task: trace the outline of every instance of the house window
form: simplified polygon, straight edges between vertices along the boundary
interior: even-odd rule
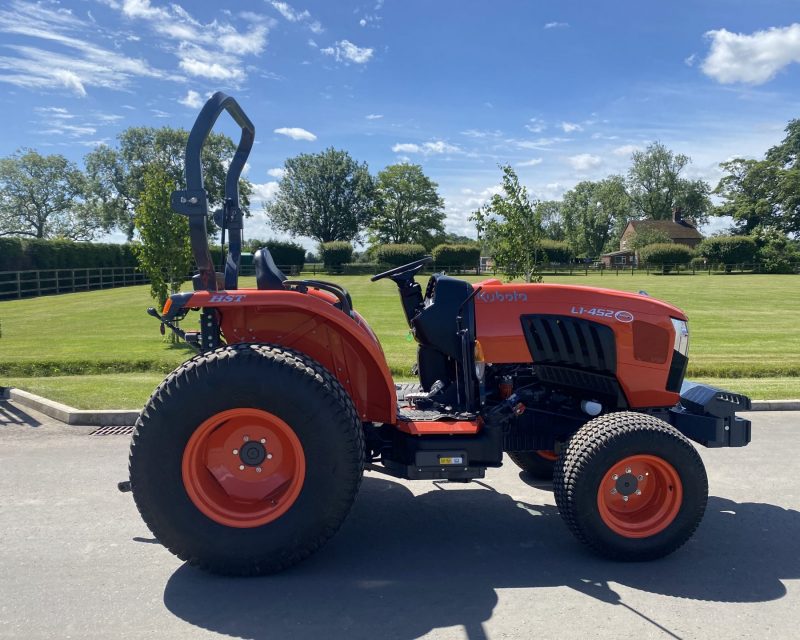
[[[626,256],[622,255],[623,256],[615,256],[614,259],[614,263],[618,265],[624,265],[626,262]]]

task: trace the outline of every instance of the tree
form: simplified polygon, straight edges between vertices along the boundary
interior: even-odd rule
[[[97,216],[110,226],[118,226],[131,240],[135,227],[134,214],[145,187],[144,180],[146,171],[154,164],[160,166],[171,179],[176,189],[184,186],[184,169],[185,149],[189,134],[186,130],[167,127],[130,127],[118,135],[119,149],[113,149],[105,145],[99,146],[85,157],[87,179],[87,202]],[[206,140],[202,153],[203,174],[210,208],[222,206],[224,198],[224,183],[228,164],[236,149],[235,143],[227,136],[211,132]],[[252,185],[247,179],[239,179],[240,207],[245,213],[249,213],[249,197],[252,192]]]
[[[632,154],[632,163],[627,176],[627,190],[632,202],[635,214],[645,219],[662,220],[671,220],[673,206],[680,206],[686,218],[691,220],[697,225],[706,221],[711,206],[709,186],[703,180],[691,180],[680,177],[681,173],[692,160],[684,154],[675,154],[660,142],[654,142],[643,151],[637,151]]]
[[[369,233],[370,242],[374,244],[421,244],[429,251],[434,245],[437,234],[444,234],[444,201],[437,192],[438,185],[427,177],[420,166],[415,164],[402,163],[388,166],[377,175],[377,203],[376,214],[370,224]]]
[[[545,237],[551,240],[562,241],[566,239],[566,233],[563,221],[561,208],[563,204],[559,201],[539,201],[536,206],[541,216]]]
[[[561,212],[566,238],[577,256],[596,257],[600,255],[615,235],[618,238],[630,218],[630,201],[626,192],[624,182],[621,176],[610,176],[600,182],[582,181],[564,195]]]
[[[520,184],[516,174],[510,165],[502,165],[501,169],[503,173],[502,193],[493,195],[488,203],[472,214],[471,219],[475,221],[479,236],[483,235],[491,247],[495,263],[501,268],[509,280],[522,275],[526,282],[541,282],[542,278],[538,270],[544,256],[541,247],[544,232],[542,225],[541,212],[529,196],[526,188]]]
[[[135,228],[139,235],[139,241],[133,247],[141,269],[150,277],[151,287],[151,294],[162,308],[169,294],[178,292],[186,276],[192,268],[193,260],[189,238],[188,219],[184,216],[173,213],[170,206],[170,195],[174,188],[173,178],[161,164],[154,164],[143,171],[143,188],[136,207]],[[171,333],[171,340],[175,342],[175,336]]]
[[[351,242],[360,237],[360,231],[370,223],[375,213],[377,195],[375,181],[369,173],[366,163],[358,164],[346,151],[331,148],[316,154],[302,154],[286,160],[276,199],[264,206],[265,212],[276,228],[282,231],[315,239],[322,243],[341,241]]]
[[[74,240],[89,240],[99,231],[102,225],[85,207],[82,198],[85,182],[83,173],[62,155],[41,155],[33,149],[18,150],[14,155],[0,160],[0,236],[9,235],[29,236],[35,238],[64,238]]]
[[[728,215],[734,219],[734,232],[740,234],[751,234],[758,228],[773,229],[785,234],[800,235],[800,120],[791,120],[786,128],[786,136],[782,142],[768,150],[764,160],[759,161],[737,158],[720,165],[725,174],[714,191],[724,200],[714,211],[714,215]]]

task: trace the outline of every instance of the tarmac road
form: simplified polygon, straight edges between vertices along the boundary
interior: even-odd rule
[[[512,464],[490,472],[484,484],[403,483],[368,472],[352,514],[336,537],[315,556],[284,574],[267,578],[233,579],[212,576],[183,565],[156,542],[140,519],[130,495],[117,492],[116,483],[127,478],[128,436],[89,436],[90,428],[69,427],[7,401],[0,406],[0,638],[197,638],[228,636],[255,639],[390,639],[613,638],[797,638],[800,633],[800,473],[800,412],[752,413],[754,442],[744,449],[700,450],[709,472],[711,495],[704,521],[691,541],[671,557],[648,564],[619,564],[596,558],[573,539],[560,519],[547,486],[527,483]]]

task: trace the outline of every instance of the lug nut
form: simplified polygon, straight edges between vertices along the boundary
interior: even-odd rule
[[[242,471],[246,468],[245,467],[244,465],[240,465],[239,468],[240,471]]]
[[[243,435],[243,441],[245,442],[249,441],[249,436],[245,435],[244,437]]]
[[[266,439],[265,438],[261,438],[260,441],[261,444],[265,444],[266,443]]]
[[[641,493],[642,493],[640,489],[637,489],[635,492],[636,496],[641,495]]]
[[[616,488],[612,488],[610,492],[613,495],[617,494],[617,490]]]
[[[643,475],[638,475],[637,479],[639,480],[637,481],[641,481],[645,478],[644,477]]]
[[[626,474],[630,474],[631,473],[631,469],[629,466],[627,469],[626,467],[626,471],[625,469]]]
[[[238,449],[233,449],[232,454],[234,455],[238,455]]]
[[[268,459],[272,459],[273,457],[274,456],[270,453],[268,453],[266,457]]]
[[[256,467],[256,471],[257,473],[261,473],[262,471],[261,467]]]
[[[618,475],[617,474],[613,474],[612,477],[612,479],[616,481],[618,479]]]
[[[626,502],[629,500],[629,496],[625,495],[627,496],[623,496],[623,501]]]

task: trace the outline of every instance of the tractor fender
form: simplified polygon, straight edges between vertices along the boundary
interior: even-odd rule
[[[397,400],[395,386],[382,349],[375,334],[364,319],[354,311],[349,316],[332,304],[337,300],[325,292],[315,291],[245,290],[239,289],[228,291],[196,291],[185,301],[181,299],[182,307],[216,308],[219,312],[221,330],[228,344],[248,342],[273,344],[300,352],[316,360],[336,377],[351,398],[362,421],[396,423]]]

